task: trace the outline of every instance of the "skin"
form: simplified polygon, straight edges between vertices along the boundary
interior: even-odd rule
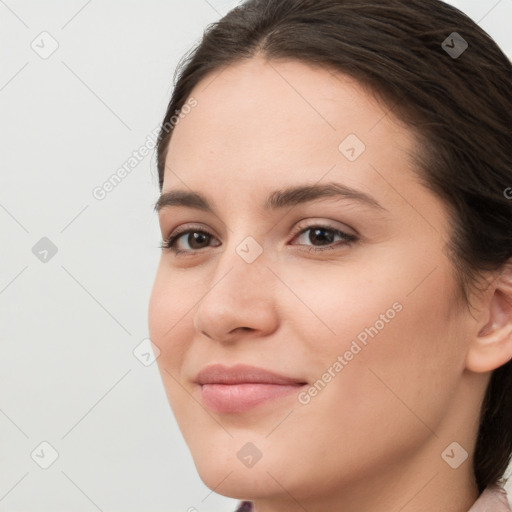
[[[459,292],[452,265],[443,249],[450,232],[449,216],[443,202],[420,184],[412,154],[417,144],[415,136],[354,80],[339,73],[293,61],[268,61],[258,56],[205,77],[191,94],[199,104],[175,127],[168,150],[163,190],[193,190],[205,195],[214,206],[217,215],[189,207],[174,206],[161,209],[158,216],[163,239],[181,226],[209,232],[214,235],[201,246],[191,246],[187,234],[177,244],[187,255],[163,249],[151,296],[148,321],[151,339],[161,352],[157,360],[169,402],[203,482],[217,493],[234,498],[254,500],[257,512],[334,511],[466,512],[479,496],[472,472],[472,454],[478,426],[478,412],[491,371],[512,357],[510,311],[497,279],[475,298],[471,312],[455,300]],[[193,380],[199,370],[211,363],[255,365],[314,384],[347,351],[359,333],[376,322],[396,302],[403,307],[308,404],[301,404],[295,394],[267,402],[241,414],[214,413],[202,405],[200,390]],[[271,192],[288,186],[329,182],[351,186],[374,197],[384,209],[373,208],[351,199],[322,198],[276,211],[265,211],[262,204]],[[307,227],[318,224],[359,236],[351,245],[336,237],[328,251],[312,252],[322,244]],[[350,134],[356,134],[367,148],[355,161],[349,161],[337,147]],[[468,452],[468,458],[454,470],[440,455],[454,440]],[[236,247],[250,235],[264,251],[250,264],[238,255]],[[260,450],[262,458],[250,468],[241,463],[236,453],[249,441]]]

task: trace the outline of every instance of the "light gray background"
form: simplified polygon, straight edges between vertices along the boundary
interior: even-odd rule
[[[198,512],[233,511],[237,502],[214,494],[201,482],[168,405],[155,362],[147,367],[132,352],[148,336],[147,307],[159,256],[160,232],[152,206],[159,192],[153,151],[102,201],[93,198],[92,189],[101,185],[142,145],[161,120],[172,90],[172,76],[179,58],[198,40],[207,24],[216,20],[238,2],[215,0],[164,1],[78,0],[68,1],[0,0],[0,135],[1,139],[0,234],[0,510],[5,512],[114,511],[187,511],[194,507]],[[483,26],[511,57],[512,0],[460,0],[455,4]],[[43,237],[49,238],[59,251],[45,263],[36,258],[31,249]],[[45,60],[31,48],[32,41],[48,50],[52,43],[48,36],[38,36],[46,30],[60,46]],[[46,441],[59,453],[56,461],[45,470],[38,465],[50,462],[51,450],[41,442]]]

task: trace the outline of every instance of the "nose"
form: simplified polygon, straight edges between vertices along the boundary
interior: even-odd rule
[[[234,341],[242,336],[261,337],[271,333],[278,327],[278,310],[275,301],[276,277],[267,267],[267,260],[262,253],[254,262],[247,263],[233,248],[222,254],[219,259],[208,288],[195,311],[194,320],[195,330],[213,340],[228,343]]]

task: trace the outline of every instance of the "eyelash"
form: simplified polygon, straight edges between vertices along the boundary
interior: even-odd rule
[[[310,230],[317,229],[321,229],[332,233],[341,237],[343,240],[342,242],[338,241],[337,245],[319,246],[309,246],[308,252],[319,252],[333,250],[340,246],[348,246],[357,241],[358,237],[355,235],[349,234],[337,229],[331,227],[327,225],[314,224],[306,227],[301,226],[294,232],[293,237],[294,238]],[[181,237],[186,234],[195,233],[199,233],[204,234],[210,237],[215,238],[209,231],[192,227],[192,228],[185,229],[172,234],[166,239],[161,241],[159,247],[160,249],[169,250],[176,254],[187,254],[192,255],[200,251],[205,248],[187,250],[177,249],[175,246],[175,242]]]

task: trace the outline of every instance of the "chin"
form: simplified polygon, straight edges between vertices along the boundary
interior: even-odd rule
[[[288,481],[290,474],[289,468],[275,467],[273,460],[261,458],[252,467],[248,467],[241,462],[237,455],[239,443],[235,440],[233,445],[237,445],[236,449],[231,450],[219,445],[217,449],[202,450],[198,453],[192,452],[194,463],[199,476],[205,485],[215,492],[224,496],[236,499],[251,499],[282,492],[282,488],[278,484],[269,474],[273,475],[278,481],[282,481],[280,474],[284,471]]]
[[[220,467],[215,464],[203,461],[201,464],[196,464],[196,468],[201,479],[206,486],[216,493],[231,498],[241,500],[254,499],[264,497],[282,492],[282,488],[269,475],[262,466],[258,471],[255,467],[249,469],[239,467],[240,463],[234,464],[230,467]]]

